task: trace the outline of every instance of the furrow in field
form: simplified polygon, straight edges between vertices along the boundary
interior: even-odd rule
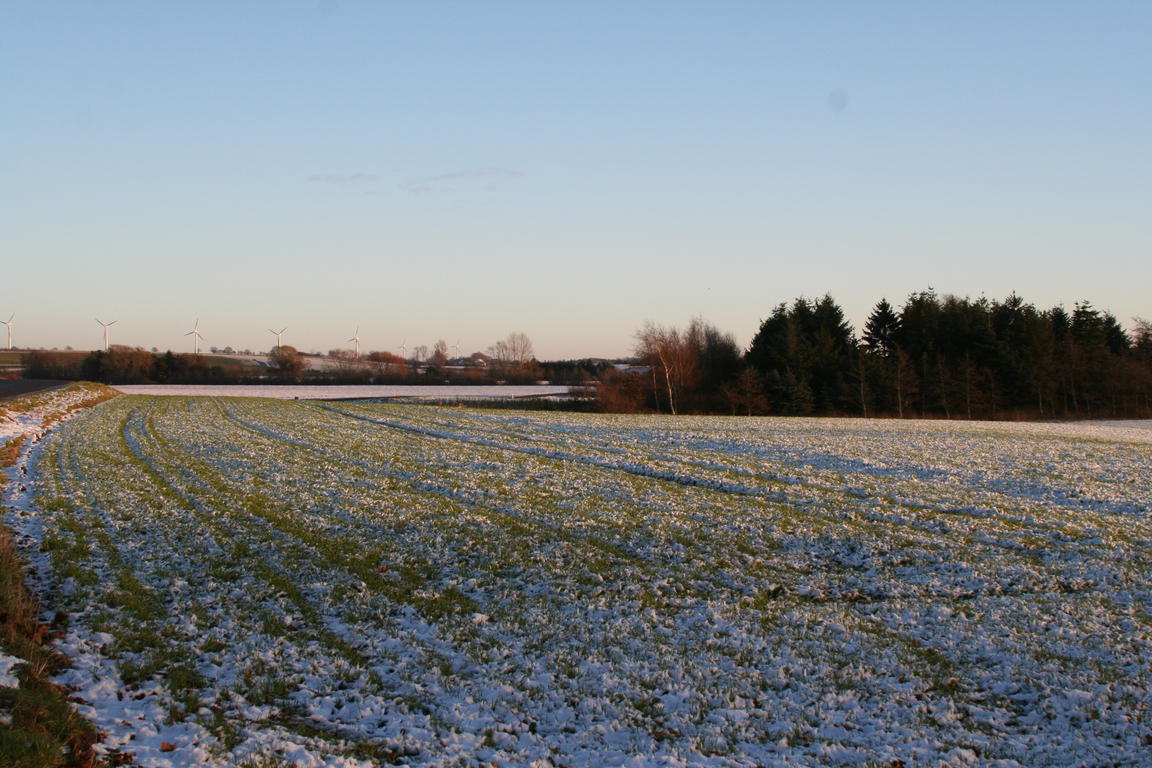
[[[474,412],[453,422],[409,410],[405,413],[389,412],[389,417],[410,421],[427,431],[506,444],[510,439],[530,450],[568,450],[580,456],[588,452],[612,463],[628,456],[654,471],[679,464],[718,471],[719,476],[685,479],[689,483],[713,482],[723,488],[726,477],[752,479],[761,490],[779,489],[786,493],[792,485],[819,493],[870,498],[887,494],[892,501],[912,508],[956,513],[997,514],[997,507],[1010,514],[1026,502],[1044,501],[1048,513],[1054,501],[1081,513],[1086,506],[1105,515],[1147,514],[1152,499],[1147,492],[1117,496],[1114,484],[1099,498],[1084,497],[1083,488],[1057,492],[1053,482],[1037,485],[1029,472],[1007,477],[1002,470],[1015,464],[1013,455],[998,463],[996,473],[983,472],[966,459],[988,442],[988,430],[960,439],[945,434],[947,427],[900,423],[906,445],[886,445],[883,457],[871,451],[854,452],[840,443],[828,443],[820,429],[807,429],[811,444],[757,440],[760,427],[744,434],[737,426],[720,432],[652,426],[649,430],[623,429],[613,436],[611,420],[594,441],[587,432],[529,416],[501,420],[501,416]],[[1064,436],[1023,431],[1012,438],[1064,458],[1086,458],[1076,453],[1085,444]],[[996,486],[1004,492],[981,509],[968,505],[956,507],[950,496],[960,479],[979,487]],[[1147,450],[1146,444],[1102,443],[1096,446],[1113,454],[1121,450],[1138,463]],[[385,406],[341,406],[351,413],[377,417]],[[945,457],[945,463],[927,467],[922,460],[924,441],[930,442],[934,457]],[[1045,466],[1050,482],[1065,478],[1051,460]],[[899,488],[868,488],[876,484],[897,485],[904,479],[913,482],[906,494]],[[863,422],[858,431],[866,439],[876,432],[876,425]],[[803,501],[806,496],[791,496],[789,502]],[[948,461],[949,454],[958,454],[959,461]],[[534,427],[534,437],[522,437]],[[863,490],[850,479],[863,481]],[[817,483],[822,476],[832,482]],[[736,492],[747,489],[737,483]]]
[[[722,494],[730,489],[701,481],[690,484],[701,489],[694,504],[697,521],[726,524],[726,518],[751,519],[743,507],[751,507],[757,513],[753,519],[771,523],[758,532],[762,540],[778,540],[792,538],[787,519],[797,515],[795,506],[802,503],[804,526],[809,531],[822,520],[833,528],[849,522],[854,536],[869,534],[892,541],[895,534],[895,548],[925,550],[918,554],[929,561],[948,560],[954,572],[956,557],[980,562],[994,556],[1015,561],[1022,577],[1003,580],[999,584],[963,583],[953,593],[961,597],[983,592],[1024,594],[1067,589],[1063,582],[1084,580],[1066,573],[1066,564],[1050,564],[1036,560],[1037,545],[1057,536],[1046,524],[1037,528],[1015,524],[1010,520],[983,520],[974,535],[965,532],[967,515],[946,514],[933,508],[923,512],[918,504],[914,514],[909,514],[909,505],[889,504],[885,497],[871,499],[859,490],[822,497],[789,498],[792,507],[784,518],[776,510],[785,505],[774,499],[767,503],[756,500],[732,506],[731,514],[707,492],[714,489]],[[497,448],[510,454],[540,455],[535,448],[524,448],[485,438],[480,443],[452,431],[415,430],[438,440],[459,440],[480,450]],[[587,472],[588,458],[548,450],[540,461],[580,465],[581,471]],[[356,416],[378,425],[395,428],[398,418],[407,418],[409,409],[387,408],[388,420],[370,416]],[[687,535],[694,537],[697,548],[710,532],[698,526]],[[772,576],[744,563],[743,571],[761,579]],[[593,467],[609,472],[620,467],[592,458]],[[612,484],[607,473],[592,483],[594,489]],[[733,541],[731,526],[722,527],[728,533],[724,546],[739,545],[739,540]],[[796,546],[807,549],[806,537],[802,532]],[[966,540],[959,550],[955,547],[956,535]],[[660,472],[649,472],[648,478],[661,480]],[[838,590],[848,595],[857,591],[850,587]],[[516,463],[505,454],[502,464]],[[634,532],[637,520],[626,522]],[[614,500],[605,497],[604,503],[615,506]],[[784,575],[777,568],[776,581]],[[486,491],[491,492],[491,484],[486,481]],[[948,545],[939,544],[947,536]]]

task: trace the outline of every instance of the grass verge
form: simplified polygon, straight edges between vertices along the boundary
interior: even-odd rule
[[[98,736],[92,725],[75,713],[67,699],[67,691],[49,679],[68,665],[68,659],[46,644],[62,627],[43,624],[39,619],[39,603],[23,582],[22,562],[8,529],[0,527],[0,643],[5,653],[24,659],[25,663],[15,668],[20,684],[17,688],[0,687],[0,739],[0,765],[16,768],[45,768],[59,766],[92,766],[96,764],[93,748]]]
[[[10,531],[0,524],[0,651],[23,660],[14,670],[20,685],[14,688],[0,686],[0,766],[7,768],[91,768],[99,763],[93,746],[99,741],[95,727],[76,713],[68,700],[68,690],[50,680],[68,665],[70,660],[50,646],[51,640],[63,631],[66,617],[61,616],[50,625],[40,621],[40,603],[24,582],[24,565]],[[78,408],[89,407],[116,394],[92,387],[80,401],[67,404],[61,411],[48,414],[55,421]],[[0,445],[0,468],[15,465],[26,436],[21,435]],[[43,393],[34,398],[42,402]]]

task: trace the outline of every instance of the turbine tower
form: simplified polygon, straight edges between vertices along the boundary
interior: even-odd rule
[[[359,327],[357,326],[353,337],[347,340],[355,343],[355,358],[358,359],[360,358],[360,341],[358,335]]]
[[[96,318],[96,322],[103,327],[104,341],[104,348],[107,352],[109,348],[109,333],[108,328],[117,322],[116,320],[106,323]]]
[[[8,321],[4,321],[3,324],[7,326],[7,349],[10,350],[12,349],[12,327],[14,324],[13,320],[14,316],[14,312],[10,317]]]
[[[459,351],[460,347],[459,342],[459,337],[457,341],[453,346],[455,354],[455,359],[459,361],[460,355]]]
[[[407,355],[406,338],[404,338],[399,346],[403,358],[407,360]]]
[[[284,326],[280,331],[276,331],[271,329],[268,329],[270,333],[271,333],[277,337],[277,342],[276,346],[278,347],[282,346],[281,341],[282,336],[286,329]]]
[[[194,336],[194,354],[200,354],[199,344],[202,339],[202,337],[198,330],[198,317],[194,324],[194,328],[185,334],[185,336],[192,335]]]

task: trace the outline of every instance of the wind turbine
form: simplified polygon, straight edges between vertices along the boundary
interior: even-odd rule
[[[4,321],[3,324],[7,326],[7,349],[10,350],[12,349],[12,327],[14,324],[13,320],[14,316],[14,312],[10,317],[8,321]]]
[[[96,322],[103,327],[105,351],[108,351],[109,347],[109,334],[108,329],[109,327],[119,321],[113,321],[105,323],[96,318]]]
[[[459,349],[460,349],[459,342],[459,337],[457,341],[453,346],[453,349],[455,353],[454,359],[459,360],[460,356]]]
[[[400,349],[404,358],[407,359],[407,355],[406,338],[404,338],[399,346],[399,350]]]
[[[281,338],[286,329],[286,326],[279,331],[268,329],[270,333],[271,333],[277,337],[277,342],[276,346],[279,347],[281,346]]]
[[[194,324],[194,328],[185,334],[185,336],[192,335],[194,336],[194,354],[199,354],[199,344],[202,339],[202,337],[198,330],[198,317]]]
[[[360,356],[360,346],[359,348],[360,341],[358,335],[359,327],[357,326],[353,337],[347,340],[355,343],[355,356],[358,360]]]

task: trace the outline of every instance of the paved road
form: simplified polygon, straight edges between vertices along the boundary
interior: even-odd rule
[[[40,390],[50,389],[66,385],[70,382],[55,380],[21,379],[13,380],[0,380],[0,400]]]

